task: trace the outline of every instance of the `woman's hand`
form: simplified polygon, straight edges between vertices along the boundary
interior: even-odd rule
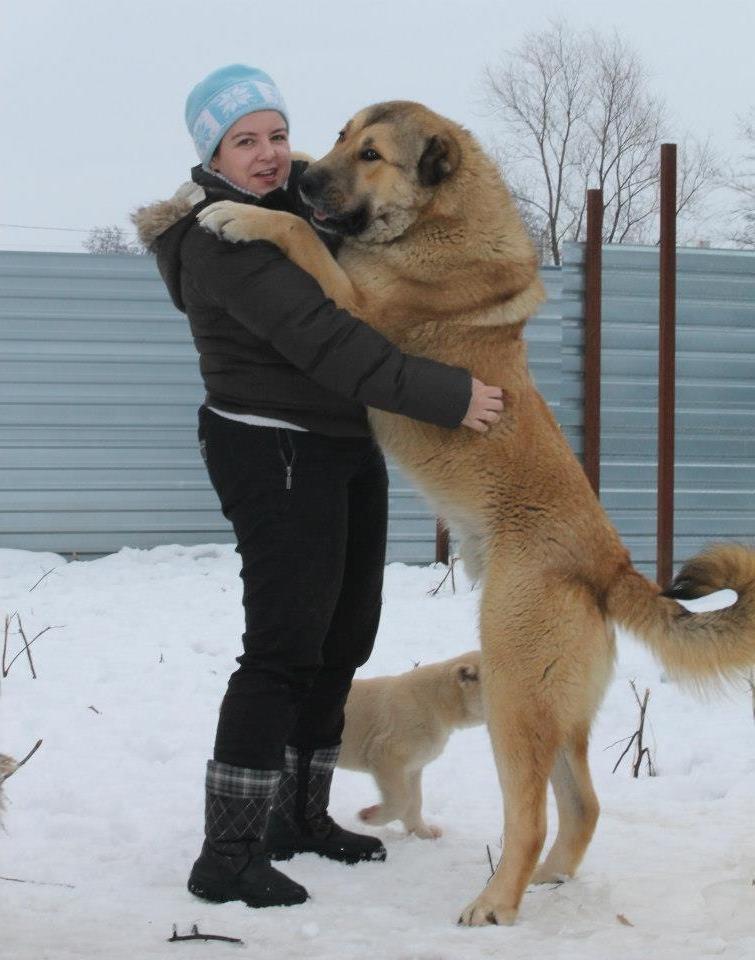
[[[488,431],[489,427],[499,421],[503,407],[503,393],[502,388],[488,385],[472,377],[472,394],[467,412],[461,424],[477,432],[484,433]]]

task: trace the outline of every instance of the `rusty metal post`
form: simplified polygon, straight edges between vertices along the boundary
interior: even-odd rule
[[[657,531],[657,581],[661,587],[667,586],[673,578],[674,498],[675,440],[675,372],[676,350],[676,195],[677,149],[675,144],[661,144],[661,173],[659,323],[658,438]]]
[[[584,332],[583,421],[583,467],[596,496],[600,496],[600,440],[601,418],[601,335],[602,257],[603,198],[601,189],[587,190],[587,229],[585,253],[585,285],[584,300],[585,322]]]
[[[447,528],[440,519],[436,519],[436,538],[435,561],[448,565],[449,561],[449,532]]]

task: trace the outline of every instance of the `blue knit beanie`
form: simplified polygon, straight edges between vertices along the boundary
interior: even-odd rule
[[[214,71],[193,88],[186,101],[185,120],[202,165],[207,166],[223,136],[239,118],[249,113],[270,110],[278,111],[283,117],[288,128],[288,117],[286,105],[274,81],[262,70],[238,64],[234,64]]]

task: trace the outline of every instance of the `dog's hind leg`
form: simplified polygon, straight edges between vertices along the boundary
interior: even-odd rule
[[[559,685],[558,697],[562,705],[562,716],[569,721],[563,747],[558,752],[551,777],[558,808],[559,828],[553,847],[532,878],[535,883],[557,882],[572,876],[581,862],[595,829],[599,814],[599,804],[592,783],[588,762],[588,746],[590,725],[601,701],[611,673],[615,647],[614,629],[606,626],[603,615],[588,594],[584,593],[571,605],[570,630],[573,637],[581,636],[584,642],[574,645]]]
[[[587,757],[588,745],[588,732],[583,729],[558,753],[551,777],[558,808],[559,824],[557,837],[545,860],[536,871],[533,877],[533,883],[559,882],[573,876],[591,840],[599,816],[599,804],[591,780]]]

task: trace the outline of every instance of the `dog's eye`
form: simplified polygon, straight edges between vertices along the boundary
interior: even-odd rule
[[[367,148],[362,151],[360,155],[360,159],[371,162],[376,161],[383,158],[372,148]]]
[[[338,134],[336,142],[338,143],[342,143],[345,139],[345,130],[341,130]]]

